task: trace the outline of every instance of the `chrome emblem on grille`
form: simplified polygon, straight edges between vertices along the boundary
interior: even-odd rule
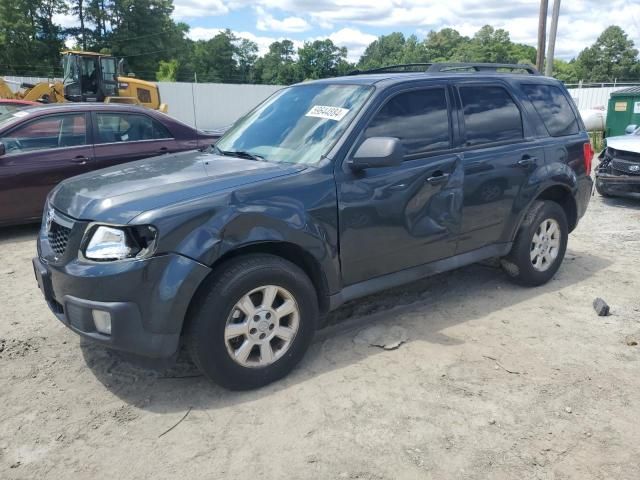
[[[54,219],[54,212],[52,208],[48,208],[45,219],[45,229],[48,234],[51,230],[52,223]]]
[[[629,165],[629,170],[635,172],[636,172],[640,171],[640,165],[631,165],[630,167]]]

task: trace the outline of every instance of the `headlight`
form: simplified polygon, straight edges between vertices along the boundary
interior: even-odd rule
[[[157,231],[152,226],[124,226],[120,227],[99,225],[94,225],[86,231],[82,252],[85,258],[96,261],[112,261],[147,258],[153,254],[155,250]]]

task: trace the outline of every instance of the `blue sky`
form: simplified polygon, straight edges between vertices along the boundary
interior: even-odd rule
[[[208,39],[223,29],[228,28],[238,35],[255,41],[263,54],[271,42],[284,38],[292,39],[300,46],[304,41],[330,37],[336,44],[349,48],[349,60],[355,61],[370,42],[380,35],[396,31],[423,37],[431,30],[451,26],[469,37],[485,24],[506,29],[514,41],[535,45],[539,0],[272,0],[174,0],[174,18],[190,25],[192,39]],[[594,42],[598,35],[609,25],[620,25],[640,48],[640,2],[636,0],[562,0],[557,47],[556,52],[559,57],[569,59]],[[553,4],[553,0],[549,0],[549,10]]]

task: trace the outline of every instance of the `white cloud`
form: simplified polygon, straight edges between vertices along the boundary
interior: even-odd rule
[[[341,47],[346,47],[348,50],[348,60],[351,62],[357,62],[360,57],[364,52],[368,45],[378,38],[374,35],[364,33],[359,30],[350,28],[344,28],[333,33],[328,36],[332,41],[335,44]]]
[[[174,8],[173,17],[178,20],[185,20],[227,14],[230,10],[230,6],[222,0],[174,0]]]
[[[311,27],[307,21],[299,17],[287,17],[281,20],[275,18],[269,14],[261,7],[256,7],[256,13],[258,16],[256,27],[258,30],[265,31],[299,32],[308,31]]]

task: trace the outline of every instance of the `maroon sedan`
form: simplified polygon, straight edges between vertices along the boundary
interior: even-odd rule
[[[0,225],[24,223],[40,219],[45,199],[49,191],[63,179],[90,171],[122,163],[162,154],[197,149],[214,143],[220,135],[214,132],[198,131],[162,113],[134,105],[98,104],[61,104],[27,108],[0,115]]]

